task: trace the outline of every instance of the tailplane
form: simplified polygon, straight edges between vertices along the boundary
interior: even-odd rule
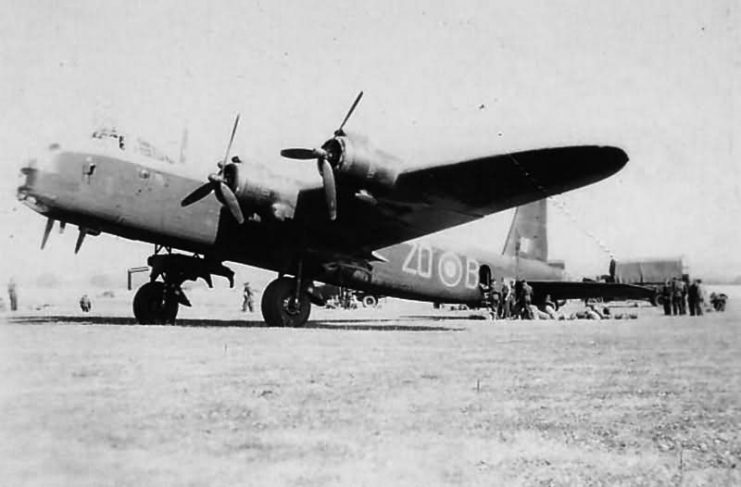
[[[548,258],[547,219],[547,199],[542,199],[517,208],[504,246],[503,255],[547,262]]]

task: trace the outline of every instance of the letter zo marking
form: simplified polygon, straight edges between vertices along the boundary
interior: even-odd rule
[[[425,278],[429,278],[432,276],[433,260],[433,252],[432,247],[428,244],[414,242],[410,243],[411,248],[402,265],[402,269],[403,271],[412,275],[418,275]]]

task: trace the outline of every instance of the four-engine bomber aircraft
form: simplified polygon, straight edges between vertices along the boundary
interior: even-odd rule
[[[211,275],[221,275],[233,281],[233,272],[222,264],[227,260],[276,271],[279,276],[265,288],[261,301],[264,319],[271,326],[302,326],[308,318],[311,304],[322,301],[313,286],[314,280],[396,297],[439,302],[479,303],[483,298],[479,282],[487,276],[528,279],[539,297],[539,284],[547,286],[554,299],[579,298],[590,292],[580,283],[558,283],[563,273],[538,260],[484,253],[472,254],[455,247],[446,248],[425,244],[419,237],[601,180],[620,170],[629,158],[616,147],[576,146],[534,150],[416,166],[405,165],[400,159],[373,146],[368,139],[343,129],[361,98],[361,91],[334,135],[318,148],[282,150],[283,157],[316,161],[322,180],[322,185],[272,175],[264,166],[229,157],[239,117],[236,121],[223,159],[205,184],[184,177],[150,145],[109,131],[95,132],[88,147],[50,146],[49,151],[22,169],[27,178],[18,191],[19,200],[48,218],[42,248],[55,221],[77,225],[80,230],[75,251],[79,250],[85,235],[103,232],[155,244],[155,253],[148,259],[152,278],[137,291],[132,304],[139,323],[174,322],[180,304],[191,305],[180,287],[184,281],[202,278],[211,286]],[[177,248],[190,254],[172,253]]]

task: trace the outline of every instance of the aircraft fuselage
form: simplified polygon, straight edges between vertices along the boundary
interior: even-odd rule
[[[181,207],[180,200],[202,182],[176,174],[172,166],[162,161],[126,158],[111,151],[81,151],[54,149],[23,171],[27,174],[26,184],[19,188],[19,198],[36,211],[48,217],[80,226],[92,233],[103,232],[198,254],[215,261],[233,261],[283,273],[290,272],[290,260],[307,242],[302,241],[300,228],[290,222],[248,220],[239,226],[213,195],[187,207]],[[314,252],[306,255],[312,279],[400,298],[442,302],[480,302],[482,295],[479,285],[480,269],[487,265],[493,278],[553,280],[563,280],[562,271],[539,261],[502,256],[495,252],[479,251],[437,244],[420,239],[376,250],[377,260],[352,262],[340,261],[332,265],[320,264],[331,260]]]

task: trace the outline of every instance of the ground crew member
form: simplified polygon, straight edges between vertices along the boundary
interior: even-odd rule
[[[555,320],[559,318],[556,309],[556,305],[552,300],[550,295],[551,294],[547,295],[543,304],[544,311],[548,315],[550,319],[554,319]]]
[[[80,299],[79,303],[82,311],[88,313],[91,309],[91,301],[87,294],[83,294],[83,295]]]
[[[670,285],[668,280],[666,280],[662,288],[661,293],[662,302],[664,310],[665,315],[670,316],[672,311],[671,303],[671,299],[672,294]]]
[[[523,319],[531,320],[534,318],[532,308],[531,309],[532,303],[533,291],[531,286],[527,282],[526,280],[522,280],[522,297],[523,301],[521,310]]]
[[[17,311],[18,302],[17,301],[17,295],[16,284],[13,278],[11,278],[8,284],[8,290],[10,305],[10,311]]]
[[[499,296],[496,292],[494,286],[494,281],[490,280],[489,282],[482,282],[478,285],[481,291],[481,306],[488,310],[491,319],[496,319],[498,316]]]
[[[697,309],[697,284],[695,280],[688,286],[688,301],[689,311],[691,316],[695,316]]]
[[[501,307],[502,297],[502,290],[504,286],[504,280],[501,281],[501,286],[496,279],[492,279],[491,286],[491,311],[492,315],[495,319],[499,317]]]
[[[701,279],[697,279],[694,281],[695,285],[695,316],[703,316],[703,308],[704,300],[703,291],[701,285],[702,282]]]
[[[715,294],[717,293],[710,293],[710,301],[715,311],[720,312],[724,312],[725,310],[727,299],[727,295],[723,293]]]
[[[249,312],[253,312],[253,300],[252,291],[249,282],[245,282],[243,286],[243,295],[242,312],[246,312],[249,308]]]
[[[512,293],[510,288],[504,280],[502,282],[501,297],[499,305],[499,310],[498,314],[501,319],[509,319],[511,312],[510,313],[511,299],[511,295]]]
[[[687,315],[687,308],[688,286],[687,277],[685,274],[679,282],[680,289],[681,293],[680,300],[680,315]]]
[[[672,311],[672,315],[679,315],[680,303],[681,295],[681,291],[679,287],[678,281],[675,277],[671,282],[671,295]]]
[[[587,299],[587,307],[585,311],[586,318],[592,320],[600,320],[604,319],[604,315],[597,309],[595,304],[592,299]]]

